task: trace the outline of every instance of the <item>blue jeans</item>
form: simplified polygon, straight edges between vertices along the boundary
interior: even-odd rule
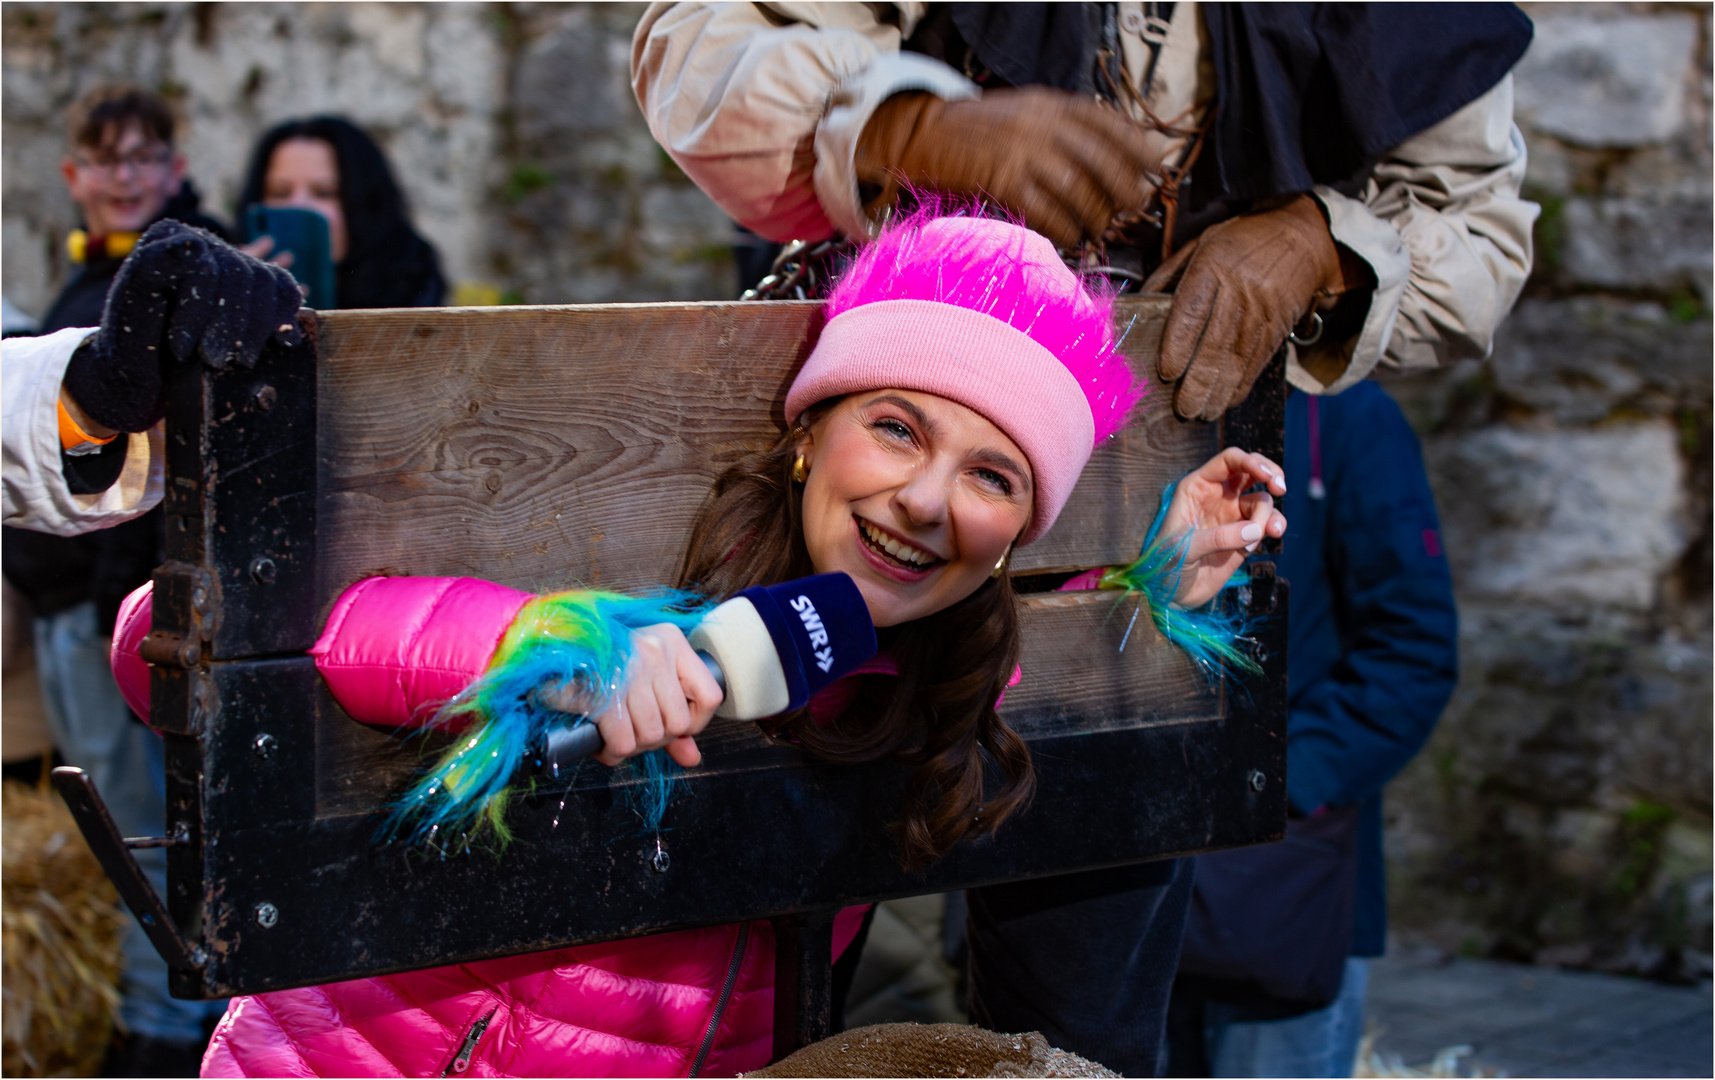
[[[94,603],[87,602],[33,622],[38,669],[48,720],[56,745],[67,764],[87,770],[124,836],[157,835],[164,831],[166,814],[163,746],[160,737],[133,718],[111,674],[109,655],[111,627],[98,627]],[[203,1018],[220,1016],[226,1002],[181,1001],[168,996],[166,965],[134,919],[129,920],[123,943],[125,965],[120,1018],[126,1030],[135,1035],[175,1042],[203,1042]],[[167,896],[165,849],[134,849],[133,855],[159,895]]]
[[[1363,1030],[1365,993],[1367,988],[1368,962],[1364,958],[1348,957],[1339,998],[1325,1008],[1284,1019],[1255,1019],[1247,1008],[1209,1000],[1204,1006],[1204,1036],[1207,1059],[1212,1077],[1350,1077]]]

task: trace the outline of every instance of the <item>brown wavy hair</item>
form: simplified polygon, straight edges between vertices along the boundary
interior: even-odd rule
[[[859,763],[888,759],[911,767],[897,830],[904,865],[915,870],[941,857],[962,838],[989,833],[1028,802],[1035,783],[1027,744],[998,717],[994,705],[1018,661],[1021,627],[1010,574],[1001,574],[958,603],[925,618],[877,631],[882,645],[897,661],[899,676],[866,676],[846,712],[829,724],[818,726],[804,709],[762,722],[764,730],[830,762]],[[800,488],[790,479],[797,448],[789,431],[770,448],[748,454],[720,475],[696,521],[680,572],[678,586],[720,597],[756,584],[772,584],[814,574],[803,536]],[[991,791],[986,781],[991,767],[999,779]],[[807,425],[829,402],[805,415]]]

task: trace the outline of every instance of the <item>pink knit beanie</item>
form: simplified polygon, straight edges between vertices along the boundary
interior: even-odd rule
[[[1031,543],[1051,528],[1097,443],[1120,428],[1144,390],[1114,346],[1111,297],[1086,288],[1043,236],[1013,223],[974,216],[939,216],[929,209],[890,226],[846,270],[828,298],[828,319],[817,345],[787,392],[785,415],[793,423],[809,407],[828,398],[872,389],[897,388],[931,393],[968,406],[1002,429],[1028,457],[1035,483],[1034,516],[1018,543]]]

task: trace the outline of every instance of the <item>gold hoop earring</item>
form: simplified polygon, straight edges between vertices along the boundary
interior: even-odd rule
[[[1006,566],[1010,553],[1010,547],[999,559],[990,575],[991,579],[997,579],[1001,577],[1005,571]]]
[[[807,478],[808,469],[803,453],[797,455],[792,467],[791,476],[792,481],[796,483],[804,483]]]

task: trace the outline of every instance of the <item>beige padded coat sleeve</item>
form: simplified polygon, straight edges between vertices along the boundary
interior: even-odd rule
[[[871,227],[861,209],[852,162],[857,139],[875,108],[892,93],[920,88],[950,99],[977,96],[977,87],[939,61],[900,52],[901,37],[919,18],[924,4],[800,3],[655,3],[648,8],[633,37],[631,63],[632,87],[653,135],[685,173],[734,219],[770,240],[823,239],[836,231],[865,236]]]
[[[1394,149],[1379,162],[1359,199],[1350,198],[1323,187],[1315,192],[1328,210],[1333,237],[1369,262],[1378,282],[1368,315],[1356,339],[1293,350],[1288,375],[1292,384],[1310,393],[1336,393],[1368,376],[1378,364],[1401,368],[1428,368],[1489,355],[1497,326],[1516,301],[1532,265],[1532,228],[1540,207],[1519,197],[1526,166],[1525,144],[1513,118],[1513,81],[1509,74],[1485,95]]]
[[[126,460],[117,483],[97,495],[75,495],[69,491],[62,472],[57,405],[64,372],[73,352],[94,329],[66,329],[45,336],[8,338],[0,343],[0,487],[3,491],[3,524],[67,537],[104,528],[135,518],[160,502],[164,491],[164,443],[160,425],[147,433],[130,435]]]

